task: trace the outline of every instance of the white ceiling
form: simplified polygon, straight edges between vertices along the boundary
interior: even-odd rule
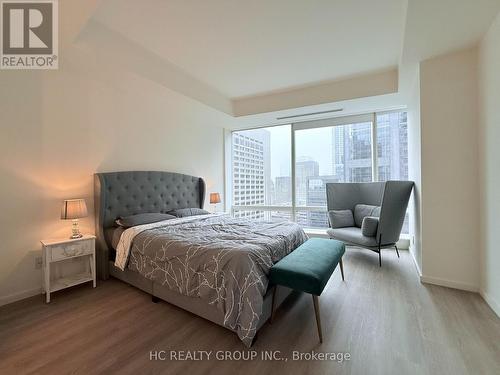
[[[250,96],[314,84],[396,66],[401,56],[405,21],[405,0],[207,0],[141,0],[106,0],[96,11],[93,18],[110,29],[143,46],[229,98]]]
[[[273,111],[266,105],[253,108],[249,116],[238,116],[238,126],[247,126],[245,117],[252,121],[270,121],[285,108],[287,114],[299,114],[319,106],[320,110],[334,108],[341,104],[346,112],[357,112],[359,102],[366,107],[367,103],[361,96],[346,95],[344,102],[328,103],[314,94],[314,89],[328,86],[339,91],[346,88],[338,83],[374,76],[378,72],[398,68],[397,95],[376,95],[367,91],[368,106],[380,109],[402,105],[405,93],[412,84],[419,61],[473,45],[478,42],[500,10],[500,0],[140,0],[83,0],[88,8],[84,14],[92,15],[79,34],[80,41],[96,48],[101,43],[110,56],[120,56],[117,63],[145,77],[235,117],[235,108],[260,98],[270,98],[279,105]],[[290,106],[286,99],[293,92],[302,104]],[[63,3],[61,7],[65,19],[75,21],[63,10],[68,9]]]
[[[500,0],[409,0],[408,4],[405,31],[405,35],[402,53],[402,63],[417,62],[475,44],[488,29],[493,20],[500,10]]]

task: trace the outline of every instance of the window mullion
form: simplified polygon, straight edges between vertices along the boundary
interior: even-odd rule
[[[296,220],[296,204],[295,200],[296,196],[296,192],[295,169],[295,164],[296,166],[295,159],[295,124],[291,124],[291,179],[292,209],[291,219],[295,222]]]
[[[376,112],[371,115],[373,116],[371,124],[372,149],[372,181],[378,181],[378,157],[377,136],[377,127]]]

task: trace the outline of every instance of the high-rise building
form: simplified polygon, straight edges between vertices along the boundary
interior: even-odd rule
[[[308,184],[309,178],[320,176],[319,175],[319,162],[304,157],[295,163],[295,201],[297,207],[307,205]],[[308,211],[297,210],[295,214],[295,218],[298,223],[305,226],[308,226]]]
[[[408,144],[407,121],[407,112],[392,112],[383,114],[377,115],[377,131],[378,181],[395,180],[408,180]],[[407,214],[402,229],[402,233],[408,233],[409,229],[409,219]]]
[[[262,128],[249,131],[241,132],[233,132],[232,140],[233,148],[233,204],[237,206],[242,205],[267,205],[271,203],[270,198],[271,185],[270,174],[270,133]],[[254,219],[263,219],[265,216],[263,211],[238,211],[234,214],[239,217],[246,217]]]
[[[339,126],[332,127],[332,173],[342,182],[368,182],[372,180],[372,175],[371,170],[372,166],[371,155],[371,125],[367,123],[365,124],[359,124]]]
[[[332,145],[331,149],[332,153],[332,174],[336,176],[342,181],[344,177],[344,130],[342,126],[336,126],[332,128]]]
[[[274,201],[271,203],[274,205],[286,205],[291,206],[291,195],[292,197],[291,189],[291,176],[275,176],[274,197]]]
[[[297,162],[295,166],[295,175],[296,185],[295,193],[296,205],[306,205],[307,193],[307,182],[309,177],[319,176],[319,164],[317,161],[304,159]]]
[[[306,220],[302,225],[313,228],[325,228],[329,226],[326,208],[327,204],[326,193],[326,184],[328,183],[339,182],[338,176],[332,175],[328,176],[308,177],[307,186],[307,192],[306,205],[310,207],[325,207],[325,209],[320,211],[307,211]]]
[[[384,181],[392,179],[408,180],[408,149],[407,126],[407,112],[394,112],[377,116],[377,133],[378,177],[379,181]]]

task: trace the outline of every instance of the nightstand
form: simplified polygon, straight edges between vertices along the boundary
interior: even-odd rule
[[[93,287],[96,287],[95,245],[95,235],[85,235],[77,239],[53,240],[47,240],[41,241],[43,248],[43,285],[46,296],[46,302],[50,303],[50,293],[86,282],[93,281]],[[85,265],[86,271],[69,276],[60,277],[51,280],[51,265],[60,262],[75,258],[82,258],[86,264]]]

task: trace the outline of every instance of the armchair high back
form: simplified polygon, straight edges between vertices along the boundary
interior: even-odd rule
[[[361,183],[326,183],[327,203],[331,227],[328,231],[329,237],[354,245],[369,249],[379,254],[379,262],[381,266],[381,249],[395,246],[398,255],[396,243],[399,239],[403,224],[408,203],[414,183],[410,181],[389,181],[385,182]],[[342,216],[342,220],[337,219]]]

